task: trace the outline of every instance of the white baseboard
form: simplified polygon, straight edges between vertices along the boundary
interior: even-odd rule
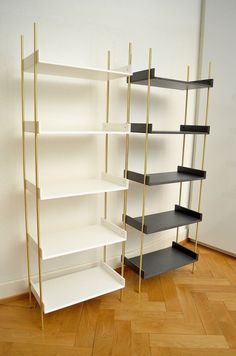
[[[0,299],[7,298],[13,296],[22,294],[28,292],[28,285],[27,278],[23,278],[18,280],[10,281],[0,284]],[[154,239],[150,242],[147,242],[144,246],[143,252],[147,253],[162,249],[170,246],[172,242],[175,238],[175,234],[173,230],[169,230],[162,233],[159,237]],[[65,268],[55,271],[43,274],[47,278],[52,278],[58,275],[67,273],[71,273],[80,269],[86,268],[89,264],[85,264],[78,266],[71,266],[65,269]],[[121,261],[120,255],[110,257],[107,262],[112,268],[116,268],[120,267],[120,259]],[[126,256],[131,257],[139,255],[139,246],[131,251],[126,251]],[[183,228],[179,230],[179,241],[185,240],[186,236],[186,230],[187,229]],[[32,279],[38,277],[36,276],[32,276]]]

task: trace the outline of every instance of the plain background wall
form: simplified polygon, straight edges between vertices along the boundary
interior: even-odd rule
[[[236,254],[236,244],[235,240],[236,226],[236,160],[235,156],[236,148],[236,106],[235,102],[236,98],[236,85],[235,62],[236,44],[235,40],[236,28],[235,18],[236,10],[236,2],[233,0],[229,0],[225,2],[218,0],[207,0],[205,10],[205,21],[202,54],[202,76],[206,76],[208,63],[211,59],[212,63],[212,75],[214,78],[214,87],[210,95],[209,122],[211,126],[211,134],[207,143],[206,160],[207,179],[204,184],[202,203],[202,210],[206,223],[200,224],[199,234],[199,238],[201,242],[232,254]],[[200,100],[202,110],[205,104],[205,96],[201,95]],[[200,165],[200,155],[196,154],[195,166]],[[194,188],[193,195],[193,202],[196,201],[196,195],[199,192]],[[199,122],[203,119],[204,112],[200,109],[199,118]],[[191,237],[194,237],[194,227],[191,227]]]
[[[38,22],[38,45],[42,58],[49,61],[74,65],[106,67],[106,50],[111,49],[111,64],[113,68],[127,64],[128,42],[133,42],[133,71],[147,68],[148,47],[153,47],[153,65],[160,76],[185,79],[187,63],[191,66],[191,78],[196,79],[198,49],[200,1],[196,0],[136,1],[109,1],[105,0],[95,1],[54,1],[0,0],[0,84],[1,88],[0,105],[1,114],[0,149],[1,182],[0,189],[0,297],[16,294],[26,290],[26,267],[23,196],[21,137],[20,72],[20,34],[25,34],[25,55],[31,54],[33,47],[33,21]],[[100,127],[105,119],[105,84],[70,79],[39,77],[39,120],[45,128],[83,128]],[[70,182],[71,177],[97,177],[104,168],[104,138],[88,137],[78,137],[70,138],[65,137],[40,140],[40,179],[64,179]],[[103,196],[90,196],[41,203],[42,229],[66,229],[72,226],[82,226],[98,221],[103,211]],[[161,129],[177,129],[183,120],[185,93],[158,89],[151,89],[151,121]],[[158,172],[176,169],[181,160],[182,139],[178,136],[150,138],[148,172]],[[179,185],[168,185],[149,189],[146,213],[171,210],[177,201]],[[124,79],[111,83],[111,105],[110,118],[111,122],[121,122],[126,120],[126,84]],[[101,257],[101,251],[93,251],[56,259],[45,264],[44,271],[51,271],[88,263]],[[112,174],[122,175],[124,164],[124,137],[111,138],[109,168]],[[146,91],[144,87],[132,87],[132,97],[131,118],[133,122],[144,122],[146,109]],[[143,170],[143,156],[144,140],[141,136],[130,140],[130,169]],[[169,245],[175,234],[175,229],[164,233],[148,236],[143,243],[146,252]],[[142,186],[131,183],[128,198],[128,213],[133,216],[141,215]],[[109,218],[116,223],[121,223],[123,197],[122,193],[110,193],[109,198]],[[31,75],[26,75],[26,120],[33,120],[33,83]],[[138,255],[139,243],[139,233],[131,228],[128,230],[127,255]],[[114,267],[120,262],[120,246],[108,247],[108,259]],[[32,166],[33,147],[31,138],[27,137],[28,157],[27,176],[34,178]],[[194,111],[195,94],[190,94],[188,120],[192,122]],[[187,146],[186,165],[190,163],[192,138],[188,138]],[[29,205],[30,215],[34,215],[35,205],[29,195]],[[38,272],[35,266],[36,256],[31,253],[32,273]],[[188,182],[184,188],[183,205],[187,202]],[[181,229],[181,236],[185,237],[185,229]]]

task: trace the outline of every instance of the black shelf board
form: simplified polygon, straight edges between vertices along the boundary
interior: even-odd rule
[[[190,82],[185,81],[165,78],[159,77],[155,77],[155,68],[150,69],[150,78],[151,86],[156,87],[171,89],[183,90],[190,89],[188,90],[197,89],[208,88],[213,87],[213,79],[206,79],[194,81],[188,81]],[[130,78],[131,83],[139,85],[143,85],[147,86],[148,84],[148,70],[141,70],[143,71],[134,72],[132,76]]]
[[[202,135],[209,134],[210,132],[210,126],[192,125],[180,125],[180,129],[179,131],[163,130],[153,130],[152,128],[152,124],[148,124],[148,133],[151,134],[181,134],[179,135],[188,134],[195,134]],[[144,123],[131,123],[131,132],[138,133],[146,133],[146,124]]]
[[[163,273],[192,263],[198,261],[198,254],[177,243],[173,241],[172,246],[164,249],[149,253],[143,255],[142,263],[142,267],[141,274],[142,278],[147,279],[159,275]],[[129,267],[137,273],[139,273],[140,256],[135,256],[137,257],[129,258],[125,257],[125,265]]]
[[[206,177],[206,171],[199,170],[191,168],[181,166],[177,166],[177,171],[171,172],[156,173],[148,174],[146,175],[146,179],[145,184],[149,186],[153,186],[167,184],[172,183],[185,182],[205,179]],[[127,174],[127,178],[132,181],[133,181],[144,184],[144,174],[128,170]]]
[[[175,204],[175,210],[147,215],[145,215],[144,220],[144,233],[149,234],[170,229],[177,227],[193,224],[198,222],[202,220],[202,214],[184,207]],[[142,216],[134,218],[126,214],[126,223],[140,231],[142,230]]]

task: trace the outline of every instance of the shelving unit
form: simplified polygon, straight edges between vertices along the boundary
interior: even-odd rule
[[[126,214],[128,181],[127,179],[129,134],[130,130],[130,80],[128,79],[127,102],[127,115],[126,122],[117,124],[109,122],[110,80],[123,78],[130,78],[131,73],[131,44],[129,45],[128,66],[115,70],[110,69],[110,51],[108,51],[107,64],[107,69],[79,67],[47,62],[40,59],[37,44],[36,24],[34,24],[34,52],[24,59],[24,47],[23,36],[21,36],[21,92],[22,114],[22,137],[24,192],[25,222],[25,228],[27,255],[29,298],[31,302],[31,291],[40,305],[42,329],[44,325],[44,314],[111,292],[122,289],[125,285],[124,274],[124,259],[125,243],[127,236],[125,221],[122,228],[108,220],[107,193],[112,192],[123,191],[124,197],[123,214]],[[38,117],[38,74],[45,75],[83,79],[105,81],[106,85],[106,119],[100,130],[83,131],[75,130],[67,131],[45,130],[41,127]],[[70,180],[64,181],[58,177],[53,181],[39,180],[39,163],[38,159],[39,139],[40,135],[57,136],[66,135],[70,136],[78,135],[78,140],[81,135],[105,135],[105,169],[100,178],[88,179],[79,179],[75,177]],[[63,231],[49,231],[41,229],[40,205],[42,200],[61,199],[73,197],[78,197],[92,194],[104,194],[104,215],[99,223],[83,227],[76,227]],[[42,267],[43,261],[100,247],[103,247],[103,260],[81,270],[66,273],[62,275],[58,274],[47,279],[43,274]],[[117,177],[108,173],[109,135],[124,135],[125,141],[125,177]],[[34,79],[34,121],[25,121],[24,73],[33,73]],[[121,275],[108,266],[106,246],[117,243],[122,243],[122,258]],[[34,156],[35,182],[28,180],[26,176],[26,134],[34,134]],[[29,232],[28,223],[28,192],[35,197],[36,207],[36,233]],[[38,258],[38,277],[33,279],[31,275],[30,256],[31,248],[36,249]]]
[[[209,79],[193,81],[189,81],[189,66],[187,70],[187,80],[185,81],[156,77],[154,68],[151,68],[151,60],[152,52],[150,48],[149,53],[149,63],[148,70],[144,70],[134,73],[130,78],[130,82],[134,85],[140,85],[147,86],[147,98],[146,123],[131,123],[131,133],[136,134],[145,134],[144,157],[144,168],[143,172],[127,171],[127,178],[131,181],[141,184],[143,188],[142,207],[142,211],[141,216],[135,217],[128,215],[125,216],[126,223],[137,230],[141,232],[140,241],[140,255],[133,257],[125,257],[125,264],[139,274],[139,293],[141,290],[141,278],[149,278],[170,270],[192,263],[194,268],[194,263],[198,260],[197,245],[199,224],[202,220],[202,214],[200,213],[202,189],[202,183],[206,176],[206,172],[204,169],[204,162],[206,142],[206,138],[210,131],[208,124],[209,90],[213,85],[213,79],[210,79],[211,71],[211,67],[209,64]],[[166,131],[155,129],[149,121],[150,111],[150,87],[156,87],[179,90],[185,90],[186,94],[185,99],[185,104],[184,123],[178,131]],[[181,165],[177,167],[177,171],[158,173],[148,173],[147,161],[148,155],[148,136],[157,134],[176,135],[182,135],[183,139],[182,148],[182,156]],[[179,201],[173,210],[148,215],[145,213],[146,209],[146,194],[147,186],[155,186],[173,183],[180,183],[179,196]],[[188,91],[197,89],[207,89],[207,96],[206,111],[204,125],[187,125]],[[173,228],[177,228],[176,239],[170,247],[143,255],[143,245],[144,235],[155,233]],[[203,135],[203,148],[201,169],[197,169],[184,166],[185,148],[186,135]],[[192,181],[200,181],[198,207],[197,211],[181,206],[182,188],[183,182],[190,182]],[[184,247],[178,242],[179,227],[197,223],[196,224],[195,246],[194,251]]]

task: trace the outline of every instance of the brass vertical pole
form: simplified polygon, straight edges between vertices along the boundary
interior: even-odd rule
[[[131,85],[130,76],[128,76],[128,80],[127,99],[127,106],[126,123],[130,125],[130,119],[131,99]],[[129,134],[126,134],[125,141],[125,171],[124,176],[127,180],[128,164],[129,142]],[[123,227],[125,231],[127,229],[126,224],[127,203],[127,190],[124,190],[123,212]],[[125,247],[125,241],[123,241],[122,244],[122,253],[121,270],[121,274],[123,278],[124,276],[124,267]],[[128,67],[130,67],[132,62],[132,45],[133,44],[129,43],[128,58]],[[121,298],[122,296],[122,291],[124,290],[121,290]]]
[[[139,274],[139,279],[138,288],[139,294],[141,291],[141,275],[142,269],[143,255],[143,251],[144,229],[145,210],[146,196],[146,184],[147,166],[148,144],[148,128],[149,124],[150,106],[150,91],[151,83],[150,78],[151,66],[152,54],[152,50],[150,47],[149,51],[148,68],[148,78],[147,99],[146,120],[145,142],[144,163],[144,174],[143,189],[142,210],[142,226],[141,230],[140,247],[140,253]]]
[[[210,87],[208,87],[207,92],[206,104],[205,115],[205,121],[204,125],[206,126],[208,123],[208,119],[209,101],[210,91]],[[204,170],[205,157],[206,145],[206,134],[204,135],[203,146],[202,155],[201,170]],[[198,204],[198,212],[200,212],[201,206],[202,191],[203,185],[203,180],[201,180],[200,183],[199,193]],[[198,238],[199,228],[199,221],[196,226],[195,239],[195,246],[194,250],[196,253],[197,249]],[[210,80],[211,74],[211,62],[209,63],[208,72],[208,77]],[[194,271],[194,264],[193,262],[193,267],[192,271]]]
[[[185,98],[185,103],[184,120],[184,125],[186,125],[187,119],[188,102],[188,98],[189,90],[187,86]],[[184,162],[185,152],[186,134],[183,134],[182,152],[181,166],[182,165],[183,167]],[[180,182],[179,197],[179,205],[181,205],[182,191],[182,182]],[[188,64],[187,69],[187,81],[189,81],[190,70],[190,66]],[[176,234],[176,242],[178,242],[179,234],[179,227],[177,227]]]
[[[185,99],[184,116],[184,124],[185,126],[187,122],[188,108],[188,87],[186,90]],[[183,137],[182,154],[181,162],[181,166],[183,166],[184,162],[185,148],[186,136],[184,133]],[[183,184],[184,183],[180,182],[179,191],[179,205],[181,204],[182,192],[182,188]],[[188,64],[187,69],[187,83],[189,80],[190,66]],[[177,227],[176,234],[176,242],[178,242],[179,238],[179,227]]]
[[[106,123],[110,122],[109,121],[109,117],[110,101],[110,85],[109,74],[108,77],[106,85]],[[109,138],[108,134],[106,134],[105,139],[105,173],[109,172],[108,171],[108,160]],[[107,202],[108,198],[107,193],[106,191],[104,194],[104,219],[107,219]],[[107,56],[107,69],[110,70],[110,51],[108,51]],[[103,255],[104,262],[106,262],[106,246],[104,246]]]
[[[40,300],[41,322],[42,329],[44,329],[43,307],[42,288],[42,262],[40,248],[40,211],[39,182],[38,163],[39,165],[38,158],[38,132],[37,128],[38,116],[38,90],[37,85],[38,63],[37,40],[37,32],[36,23],[34,23],[34,125],[35,123],[34,131],[35,129],[34,136],[35,160],[35,174],[36,196],[36,211],[37,233],[38,257],[38,264],[39,284]]]
[[[31,304],[31,283],[30,262],[29,244],[28,231],[28,208],[27,199],[26,178],[26,152],[25,131],[24,127],[25,115],[24,94],[24,39],[22,35],[21,38],[21,96],[22,118],[22,148],[23,170],[24,192],[24,206],[25,228],[26,244],[27,262],[28,284],[29,296],[29,300]]]

